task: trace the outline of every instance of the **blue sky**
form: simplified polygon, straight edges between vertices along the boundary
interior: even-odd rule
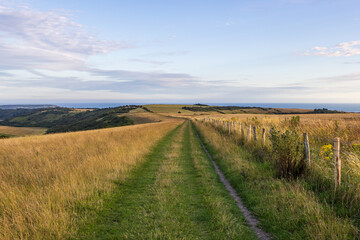
[[[227,1],[191,0],[156,1],[150,0],[88,1],[74,0],[51,1],[47,0],[7,1],[0,0],[0,103],[106,102],[176,103],[213,102],[224,103],[275,102],[360,103],[360,13],[360,2],[353,0],[257,0]]]

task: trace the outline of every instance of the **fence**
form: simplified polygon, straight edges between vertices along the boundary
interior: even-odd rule
[[[350,143],[344,142],[338,137],[331,139],[322,138],[315,136],[311,136],[310,137],[308,133],[304,133],[303,136],[304,142],[306,163],[309,168],[312,164],[311,159],[311,152],[319,152],[318,146],[314,144],[315,148],[311,146],[309,138],[314,142],[318,142],[320,141],[330,143],[326,146],[332,145],[332,153],[334,161],[334,175],[335,189],[341,185],[341,173],[342,157],[351,155],[359,159],[360,155],[349,151],[345,151],[347,146],[351,148],[352,144]],[[253,126],[250,124],[246,124],[243,122],[228,121],[217,119],[204,118],[200,120],[204,123],[208,123],[212,125],[217,128],[220,128],[228,134],[232,134],[239,135],[244,138],[245,138],[246,142],[254,142],[261,143],[262,146],[266,146],[267,142],[267,132],[266,128],[262,128],[258,126]],[[272,129],[270,127],[269,132],[270,137]],[[345,150],[342,150],[343,145],[344,147]]]

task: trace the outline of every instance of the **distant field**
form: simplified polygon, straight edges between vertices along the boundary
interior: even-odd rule
[[[167,104],[154,104],[150,105],[143,105],[148,109],[153,112],[158,113],[165,114],[173,116],[180,116],[182,115],[187,116],[202,115],[225,114],[287,114],[295,112],[299,114],[300,113],[310,113],[314,111],[313,109],[295,109],[275,108],[271,109],[267,108],[257,108],[259,107],[251,108],[234,107],[210,106],[189,105]],[[182,109],[185,107],[186,109]]]
[[[168,104],[153,104],[151,105],[144,105],[144,107],[145,107],[151,111],[157,113],[180,114],[178,115],[192,115],[199,114],[195,112],[182,109],[182,107],[190,107],[194,105],[186,105]]]
[[[23,136],[36,135],[40,135],[45,133],[46,132],[46,128],[28,127],[18,127],[4,126],[0,126],[0,134],[8,135],[13,136]]]
[[[301,119],[306,120],[329,120],[331,121],[336,120],[341,121],[346,120],[344,121],[353,120],[360,120],[360,113],[347,113],[325,114],[284,114],[286,115],[280,114],[245,114],[247,113],[241,114],[222,114],[216,113],[214,114],[210,114],[206,117],[218,117],[226,119],[230,119],[233,118],[241,120],[245,120],[251,118],[257,117],[259,119],[263,119],[280,120],[289,119],[294,116],[301,116]],[[205,116],[200,116],[197,118],[202,118]]]
[[[139,110],[137,111],[132,111],[129,113],[127,113],[119,115],[120,116],[124,116],[132,120],[133,120],[134,124],[142,124],[146,123],[159,122],[168,120],[172,120],[172,118],[160,114],[147,112],[144,110],[139,108]]]

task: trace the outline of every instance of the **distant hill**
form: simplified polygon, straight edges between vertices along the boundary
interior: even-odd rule
[[[328,113],[344,113],[344,112],[333,110],[329,110],[325,108],[321,109],[313,109],[315,110],[307,109],[297,109],[275,108],[252,107],[230,106],[209,106],[197,104],[196,104],[192,106],[185,106],[181,108],[188,111],[197,112],[216,112],[222,114],[246,113],[257,114],[305,114]]]
[[[47,128],[47,133],[66,132],[114,127],[134,124],[133,120],[125,116],[120,116],[120,114],[126,113],[142,106],[130,105],[132,106],[124,106],[112,108],[96,109],[77,109],[56,107],[44,108],[36,108],[0,109],[0,125],[6,126],[23,127],[38,127]]]

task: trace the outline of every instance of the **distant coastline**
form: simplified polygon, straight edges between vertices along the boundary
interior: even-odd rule
[[[221,106],[234,106],[253,107],[276,108],[285,108],[308,109],[319,109],[326,108],[330,110],[333,110],[349,112],[360,112],[360,103],[349,104],[319,103],[216,103],[200,102],[208,105]],[[119,103],[113,102],[115,103],[65,103],[43,104],[13,104],[15,105],[8,104],[4,105],[0,105],[0,109],[8,109],[31,108],[42,108],[55,107],[80,108],[105,108],[121,106],[128,105],[145,105],[151,103]],[[195,104],[196,102],[192,103],[169,103],[172,104]],[[158,102],[153,104],[159,104]]]
[[[208,105],[225,106],[236,106],[253,107],[276,108],[286,108],[309,109],[319,109],[326,108],[330,110],[333,110],[349,112],[360,112],[360,103],[354,104],[344,104],[322,103],[216,103],[200,102]],[[79,108],[103,108],[120,106],[125,105],[141,105],[152,104],[150,103],[57,103],[55,104],[62,107]],[[192,103],[168,103],[171,104],[194,104],[198,102]],[[159,104],[158,102],[153,104]]]

